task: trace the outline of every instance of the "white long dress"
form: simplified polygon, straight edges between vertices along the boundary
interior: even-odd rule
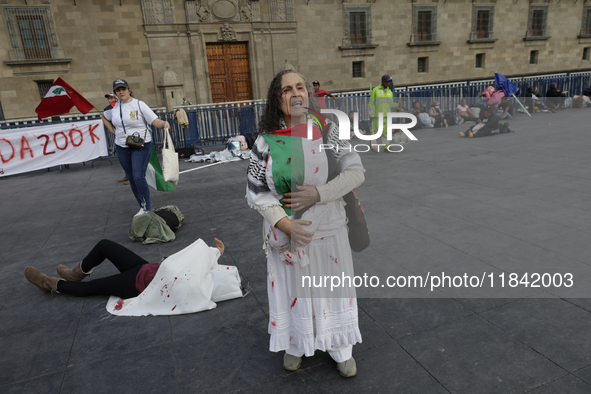
[[[264,248],[267,254],[267,282],[268,286],[270,350],[274,352],[286,350],[289,354],[312,356],[315,350],[329,351],[337,362],[343,362],[331,352],[348,347],[348,359],[351,353],[351,345],[362,341],[358,325],[357,303],[354,286],[330,292],[330,280],[325,287],[316,287],[320,278],[349,276],[353,280],[353,264],[346,226],[346,217],[343,199],[339,197],[327,203],[318,203],[303,214],[302,219],[313,221],[311,226],[304,226],[305,230],[315,232],[312,242],[304,248],[293,250],[288,236],[264,219]],[[249,184],[247,188],[247,199],[250,206],[259,211],[280,205],[280,196],[276,191],[272,174],[273,162],[267,142],[261,136],[256,141],[249,169]],[[342,172],[349,166],[362,168],[358,155],[354,151],[336,156]],[[312,278],[304,287],[300,286],[303,276]]]

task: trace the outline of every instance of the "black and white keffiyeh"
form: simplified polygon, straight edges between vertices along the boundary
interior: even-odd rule
[[[246,198],[250,207],[257,210],[263,210],[273,206],[281,206],[280,201],[272,193],[267,183],[266,174],[266,168],[270,153],[268,144],[263,137],[259,135],[252,148],[250,162],[247,173],[247,183]],[[349,167],[353,168],[357,167],[363,169],[359,156],[352,148],[348,140],[343,140],[339,139],[339,131],[338,127],[334,122],[327,120],[328,133],[326,142],[328,146],[332,147],[333,153],[341,171]],[[282,122],[284,128],[286,124]]]

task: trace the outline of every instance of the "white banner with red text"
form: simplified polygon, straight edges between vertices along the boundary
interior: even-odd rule
[[[108,156],[107,144],[102,121],[100,120],[85,121],[73,123],[65,123],[14,129],[0,130],[0,177],[18,174],[60,165],[78,163],[94,159],[101,156]]]

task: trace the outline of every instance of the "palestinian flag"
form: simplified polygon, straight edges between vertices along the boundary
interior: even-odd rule
[[[75,90],[61,78],[58,78],[53,84],[41,102],[35,110],[38,115],[38,120],[40,121],[44,118],[69,113],[70,109],[74,106],[83,114],[87,113],[95,107],[79,93]]]
[[[150,160],[147,168],[146,175],[146,180],[149,186],[156,190],[163,191],[171,191],[175,190],[175,186],[170,182],[165,181],[163,176],[162,169],[155,150],[154,144],[152,144],[152,152]]]
[[[298,192],[296,185],[321,185],[326,183],[328,178],[328,162],[326,149],[320,149],[323,142],[322,134],[318,126],[313,126],[312,140],[307,138],[307,125],[301,124],[291,128],[263,134],[270,150],[272,171],[272,182],[281,202],[283,194],[291,191]],[[284,208],[286,214],[291,216],[291,208]]]

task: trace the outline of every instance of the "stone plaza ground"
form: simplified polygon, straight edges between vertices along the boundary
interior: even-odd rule
[[[72,165],[61,173],[55,168],[0,179],[0,393],[227,393],[232,392],[281,393],[591,393],[591,299],[571,298],[550,287],[508,298],[502,289],[449,296],[439,290],[426,299],[425,293],[406,288],[394,298],[375,289],[358,289],[359,317],[363,342],[353,349],[359,372],[355,378],[342,379],[329,355],[321,352],[304,360],[300,371],[288,373],[282,369],[282,354],[268,352],[268,311],[265,257],[261,245],[261,217],[244,202],[247,161],[222,164],[182,174],[176,192],[152,192],[153,207],[172,204],[179,206],[186,219],[174,242],[147,246],[132,242],[126,235],[137,206],[128,186],[116,182],[124,174],[115,159],[112,166],[106,161]],[[460,139],[457,133],[466,126],[416,131],[417,141],[406,145],[403,153],[361,153],[367,180],[357,191],[365,209],[372,240],[370,248],[354,255],[356,273],[376,276],[448,273],[452,275],[523,272],[575,272],[574,282],[583,281],[590,265],[591,223],[591,163],[589,131],[590,109],[567,109],[554,114],[519,115],[509,123],[516,133],[476,139]],[[224,241],[227,248],[219,263],[237,266],[244,280],[253,290],[243,298],[220,303],[213,311],[169,317],[116,317],[105,311],[106,297],[75,298],[61,294],[44,294],[26,280],[22,270],[29,264],[53,276],[57,264],[75,265],[101,238],[117,241],[148,260],[156,261],[181,249],[200,237],[212,246],[214,236]],[[101,278],[117,271],[107,263],[91,275]],[[181,171],[203,165],[181,162]]]

